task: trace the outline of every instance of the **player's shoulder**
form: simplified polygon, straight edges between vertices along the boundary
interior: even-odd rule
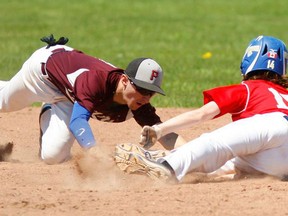
[[[277,84],[271,81],[267,80],[257,79],[259,80],[250,80],[242,81],[242,84],[245,85],[253,87],[253,86],[258,87],[268,88],[270,87],[277,88],[281,88],[285,89],[284,87],[279,84]]]
[[[237,91],[239,89],[243,89],[245,88],[243,84],[241,83],[237,83],[239,84],[235,84],[225,85],[219,86],[209,89],[203,91],[203,93],[212,92],[220,92],[233,91]]]

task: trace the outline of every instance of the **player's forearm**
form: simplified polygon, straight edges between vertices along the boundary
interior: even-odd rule
[[[88,149],[96,145],[96,141],[93,134],[90,126],[88,122],[84,119],[77,119],[71,122],[70,123],[69,127],[74,136],[78,142],[84,149]]]
[[[163,136],[172,132],[175,132],[180,130],[189,128],[197,124],[213,118],[218,114],[220,113],[220,111],[218,105],[214,102],[209,102],[209,103],[205,105],[200,108],[181,114],[162,123],[158,125],[156,125],[160,128],[161,132],[162,137]]]
[[[178,116],[168,120],[156,126],[158,126],[161,130],[162,137],[163,136],[172,132],[175,132],[184,129],[189,128],[198,123],[201,121],[201,115],[200,117],[197,113],[197,110],[186,113],[184,113]]]
[[[95,139],[88,121],[90,118],[90,113],[86,108],[82,106],[77,102],[74,103],[74,104],[70,122],[69,127],[74,136],[78,142],[84,149],[88,149],[96,145],[96,141]]]
[[[188,112],[179,115],[164,122],[160,124],[154,125],[152,127],[144,126],[142,130],[139,143],[143,145],[147,149],[154,145],[157,140],[161,141],[166,140],[171,138],[167,135],[180,130],[189,128],[196,124],[213,118],[220,113],[220,109],[216,103],[212,101],[198,109]]]

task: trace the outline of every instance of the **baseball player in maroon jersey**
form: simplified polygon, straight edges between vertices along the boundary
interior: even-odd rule
[[[173,150],[166,156],[161,158],[155,162],[151,161],[136,154],[131,154],[131,160],[135,159],[152,170],[158,169],[162,171],[162,175],[166,176],[175,175],[178,180],[182,180],[185,175],[189,172],[204,172],[210,175],[234,173],[235,169],[251,173],[262,173],[285,179],[288,175],[288,84],[286,75],[287,57],[287,52],[286,45],[280,40],[276,38],[268,36],[260,36],[251,41],[243,57],[241,64],[241,70],[243,77],[241,84],[218,87],[204,91],[204,104],[201,108],[181,114],[162,123],[151,127],[147,126],[143,127],[142,131],[141,142],[143,144],[150,140],[155,140],[168,133],[193,126],[194,125],[211,119],[216,118],[228,113],[232,115],[232,122],[223,127],[211,132],[206,133],[182,146]]]
[[[49,45],[35,51],[23,65],[20,71],[9,81],[0,81],[0,112],[10,112],[19,110],[30,105],[34,102],[44,102],[40,116],[40,128],[41,132],[40,143],[40,157],[48,164],[52,164],[64,162],[70,158],[70,151],[75,138],[85,151],[96,146],[96,140],[87,121],[92,118],[105,122],[122,122],[133,117],[140,126],[153,125],[162,122],[149,102],[152,96],[157,93],[165,95],[161,87],[163,72],[159,64],[151,58],[138,58],[132,61],[125,70],[116,67],[109,63],[64,45],[68,42],[67,38],[61,37],[57,42],[51,34],[50,36],[40,39]],[[180,137],[176,133],[171,133],[160,141],[164,147],[170,149],[182,142]]]

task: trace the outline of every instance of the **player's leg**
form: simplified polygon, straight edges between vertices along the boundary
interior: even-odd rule
[[[4,86],[6,86],[8,82],[9,81],[4,81],[0,80],[0,91],[3,87],[4,89]]]
[[[173,168],[178,179],[181,179],[186,173],[192,171],[207,172],[212,172],[224,165],[229,160],[237,156],[242,156],[249,155],[272,148],[275,148],[282,145],[288,138],[288,126],[286,121],[281,113],[258,115],[254,117],[236,121],[210,133],[204,134],[197,139],[193,140],[181,147],[172,151],[169,155],[164,158]]]
[[[46,61],[51,53],[48,49],[48,51],[42,48],[34,52],[31,56],[22,66],[20,70],[11,80],[7,81],[0,81],[0,112],[10,112],[19,110],[24,108],[30,105],[34,102],[54,102],[64,97],[64,96],[43,74],[41,68],[41,63]]]
[[[236,167],[241,170],[243,170],[247,173],[255,174],[260,173],[258,172],[266,174],[277,177],[281,179],[282,179],[288,176],[288,142],[284,144],[274,148],[267,149],[251,155],[241,156],[243,157],[237,157],[233,162],[235,166]]]
[[[248,143],[249,146],[260,146],[259,150],[253,151],[256,153],[246,154],[240,154],[231,161],[237,169],[246,173],[253,174],[257,174],[262,173],[282,178],[283,176],[288,174],[288,123],[287,118],[284,117],[282,113],[271,113],[257,116],[255,123],[259,122],[258,123],[258,129],[254,129],[254,134],[260,138],[258,144],[251,142]],[[257,132],[259,128],[261,132]],[[250,137],[254,137],[251,134]]]
[[[226,162],[223,166],[216,170],[207,174],[207,176],[216,180],[218,179],[222,180],[221,179],[229,180],[227,179],[239,179],[245,177],[247,174],[252,175],[258,175],[262,173],[256,170],[247,163],[241,160],[241,165],[236,162],[239,161],[239,157],[236,157]]]
[[[210,134],[203,134],[203,135],[174,150],[172,150],[170,154],[158,161],[160,162],[167,161],[173,169],[178,180],[181,180],[188,172],[192,171],[209,173],[221,167],[227,161],[234,157],[232,151],[228,147],[217,144],[213,138]]]
[[[9,112],[19,110],[28,106],[32,104],[35,100],[35,94],[27,89],[23,81],[21,73],[17,73],[11,80],[6,82],[2,82],[3,85],[0,88],[0,112]]]
[[[70,154],[71,148],[75,139],[71,133],[68,127],[72,110],[73,105],[70,101],[60,102],[51,105],[45,104],[42,109],[46,111],[41,113],[40,120],[40,128],[42,135],[40,138],[41,149],[40,156],[43,161],[48,164],[54,164],[61,163],[68,160],[70,158]]]
[[[52,107],[51,104],[47,103],[43,103],[41,109],[39,116],[39,125],[40,129],[39,142],[39,151],[38,155],[41,159],[42,145],[42,140],[43,132],[42,128],[47,128],[51,117],[51,111]]]

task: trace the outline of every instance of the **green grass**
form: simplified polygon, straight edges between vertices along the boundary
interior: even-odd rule
[[[18,71],[22,64],[34,50],[44,45],[38,38],[53,33],[56,37],[65,36],[70,39],[69,45],[88,54],[102,58],[119,67],[125,68],[132,59],[144,56],[152,57],[161,64],[165,72],[163,88],[167,93],[166,97],[158,96],[153,99],[153,105],[160,107],[194,107],[202,105],[202,90],[220,85],[224,85],[241,82],[241,78],[239,68],[240,62],[246,47],[251,39],[261,34],[278,37],[284,41],[288,40],[287,29],[288,17],[286,7],[286,0],[240,0],[178,0],[147,0],[143,1],[133,0],[54,0],[12,0],[8,1],[0,0],[0,79],[9,79]],[[212,53],[212,57],[208,59],[202,59],[201,55],[208,51]]]

